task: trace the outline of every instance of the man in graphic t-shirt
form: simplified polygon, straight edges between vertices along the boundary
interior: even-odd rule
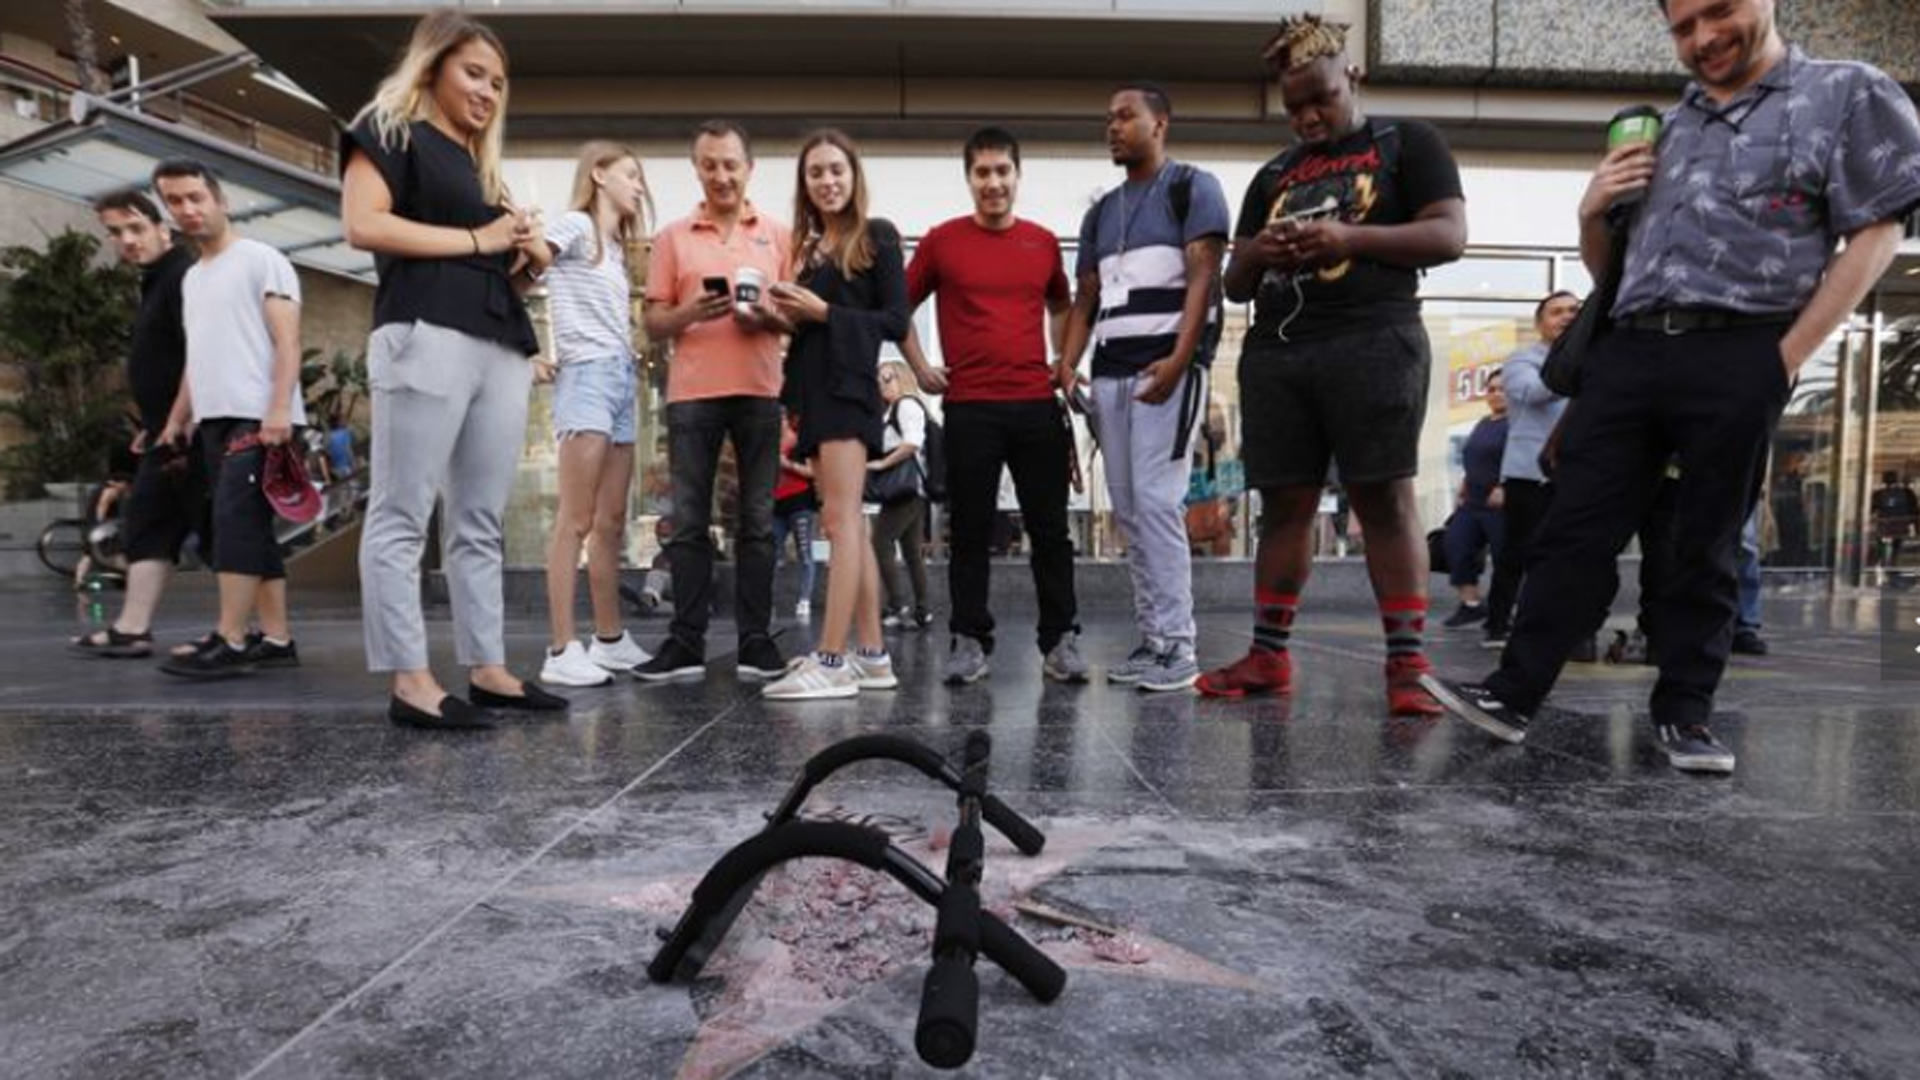
[[[1207,374],[1220,329],[1219,266],[1231,220],[1217,178],[1168,156],[1166,144],[1173,109],[1163,89],[1141,82],[1120,88],[1109,101],[1106,132],[1111,159],[1126,170],[1126,181],[1090,208],[1082,223],[1076,270],[1079,284],[1058,370],[1063,389],[1074,390],[1077,364],[1090,336],[1097,344],[1092,364],[1092,410],[1099,435],[1113,515],[1127,545],[1141,643],[1129,657],[1107,668],[1106,680],[1153,692],[1184,691],[1197,678],[1190,556],[1184,513],[1192,440],[1208,401]]]
[[[1254,644],[1246,657],[1200,678],[1200,692],[1226,698],[1290,690],[1289,635],[1310,568],[1312,524],[1330,468],[1334,464],[1365,536],[1366,556],[1386,635],[1388,704],[1395,715],[1437,715],[1440,707],[1422,687],[1428,567],[1413,485],[1429,384],[1430,354],[1416,293],[1418,272],[1459,258],[1466,243],[1465,209],[1457,166],[1440,136],[1427,124],[1365,116],[1358,99],[1359,70],[1349,58],[1343,25],[1304,15],[1285,21],[1263,55],[1279,79],[1296,144],[1261,168],[1245,195],[1226,278],[1227,297],[1256,305],[1239,368],[1247,485],[1261,491],[1263,511],[1256,564]]]
[[[185,385],[162,435],[162,443],[174,444],[196,423],[208,464],[214,539],[211,565],[218,577],[220,612],[218,630],[197,652],[168,661],[161,670],[183,678],[217,679],[248,673],[256,667],[285,667],[299,664],[288,624],[286,573],[274,528],[275,512],[260,487],[268,448],[289,444],[306,417],[298,380],[300,357],[300,284],[291,263],[276,249],[233,232],[226,200],[216,175],[197,161],[179,159],[162,162],[154,172],[155,187],[181,232],[196,241],[200,259],[186,274],[182,288],[187,347]],[[257,613],[263,637],[249,645],[249,620]]]
[[[991,538],[1003,470],[1010,470],[1031,549],[1030,563],[1039,605],[1038,641],[1046,677],[1065,682],[1084,682],[1087,667],[1079,651],[1073,548],[1067,519],[1074,442],[1054,392],[1056,377],[1048,366],[1049,342],[1057,346],[1071,297],[1059,243],[1052,231],[1014,215],[1021,174],[1020,146],[1010,131],[988,126],[970,137],[962,152],[975,211],[932,228],[921,241],[907,270],[911,304],[935,297],[944,369],[931,368],[914,333],[902,346],[923,390],[944,394],[950,548],[951,645],[944,679],[951,684],[972,683],[987,674],[995,624],[988,606]]]

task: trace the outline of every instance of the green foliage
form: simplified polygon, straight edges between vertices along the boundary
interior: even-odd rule
[[[97,260],[100,244],[95,237],[69,229],[49,239],[44,250],[18,245],[0,251],[0,275],[7,285],[0,297],[0,364],[14,376],[15,397],[0,403],[0,416],[13,420],[26,440],[0,452],[0,466],[12,496],[32,496],[44,482],[97,480],[105,476],[112,443],[124,437],[121,418],[126,409],[121,372],[130,347],[137,292],[137,272],[118,264],[102,265]]]

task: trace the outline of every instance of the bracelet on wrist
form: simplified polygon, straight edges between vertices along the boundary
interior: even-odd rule
[[[469,237],[472,244],[472,254],[477,256],[482,254],[481,246],[477,236],[477,232],[472,228],[468,228]]]

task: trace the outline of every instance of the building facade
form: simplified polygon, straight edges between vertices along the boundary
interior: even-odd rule
[[[1573,213],[1610,116],[1624,104],[1669,102],[1683,81],[1655,6],[1645,0],[1059,0],[1031,8],[1000,0],[837,0],[804,4],[749,0],[492,0],[469,5],[503,36],[512,58],[508,179],[521,201],[560,211],[578,142],[594,136],[627,140],[642,154],[661,215],[679,217],[699,198],[686,147],[691,125],[712,115],[741,119],[757,136],[756,202],[785,216],[793,203],[793,152],[803,132],[825,124],[849,130],[867,150],[876,212],[893,219],[910,239],[969,208],[958,146],[981,123],[1004,123],[1023,137],[1026,162],[1020,212],[1070,240],[1088,203],[1120,177],[1105,158],[1100,119],[1112,85],[1149,77],[1172,91],[1174,156],[1217,172],[1234,202],[1256,169],[1289,140],[1277,89],[1264,78],[1257,54],[1280,14],[1307,10],[1352,24],[1355,56],[1369,71],[1368,110],[1435,122],[1454,146],[1464,171],[1472,245],[1467,259],[1426,276],[1423,291],[1436,360],[1421,480],[1422,512],[1436,524],[1451,504],[1453,443],[1481,414],[1485,372],[1530,338],[1532,305],[1553,288],[1586,289]],[[1767,534],[1771,562],[1835,573],[1842,584],[1862,581],[1870,557],[1868,500],[1881,472],[1920,473],[1920,240],[1910,240],[1892,274],[1802,379],[1780,434]],[[377,1],[225,0],[204,9],[213,22],[343,119],[364,103],[425,5]],[[1867,59],[1920,88],[1920,7],[1897,0],[1857,0],[1841,5],[1779,0],[1786,33],[1819,54]],[[1235,487],[1238,428],[1236,361],[1245,313],[1234,313],[1219,363],[1213,410],[1220,440],[1212,484],[1194,490],[1231,499],[1237,539],[1209,550],[1246,555],[1255,509]],[[538,564],[554,491],[551,443],[541,406],[529,437],[510,544],[514,562]],[[642,512],[666,475],[658,421],[663,370],[646,379],[639,487]],[[1076,516],[1083,554],[1107,557],[1115,550],[1098,486]]]

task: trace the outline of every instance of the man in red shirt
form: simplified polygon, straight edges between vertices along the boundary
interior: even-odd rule
[[[944,395],[950,532],[949,582],[952,641],[945,676],[949,684],[973,683],[987,674],[995,624],[988,607],[990,541],[1003,467],[1010,469],[1031,551],[1031,566],[1039,603],[1038,643],[1047,677],[1064,682],[1084,682],[1088,671],[1079,649],[1073,549],[1066,517],[1074,444],[1057,399],[1049,354],[1057,349],[1071,297],[1057,236],[1013,213],[1021,174],[1019,142],[1006,130],[991,126],[973,134],[962,151],[975,212],[934,227],[922,240],[908,268],[910,303],[916,307],[937,293],[937,325],[946,368],[933,369],[912,333],[902,348],[924,391]]]

